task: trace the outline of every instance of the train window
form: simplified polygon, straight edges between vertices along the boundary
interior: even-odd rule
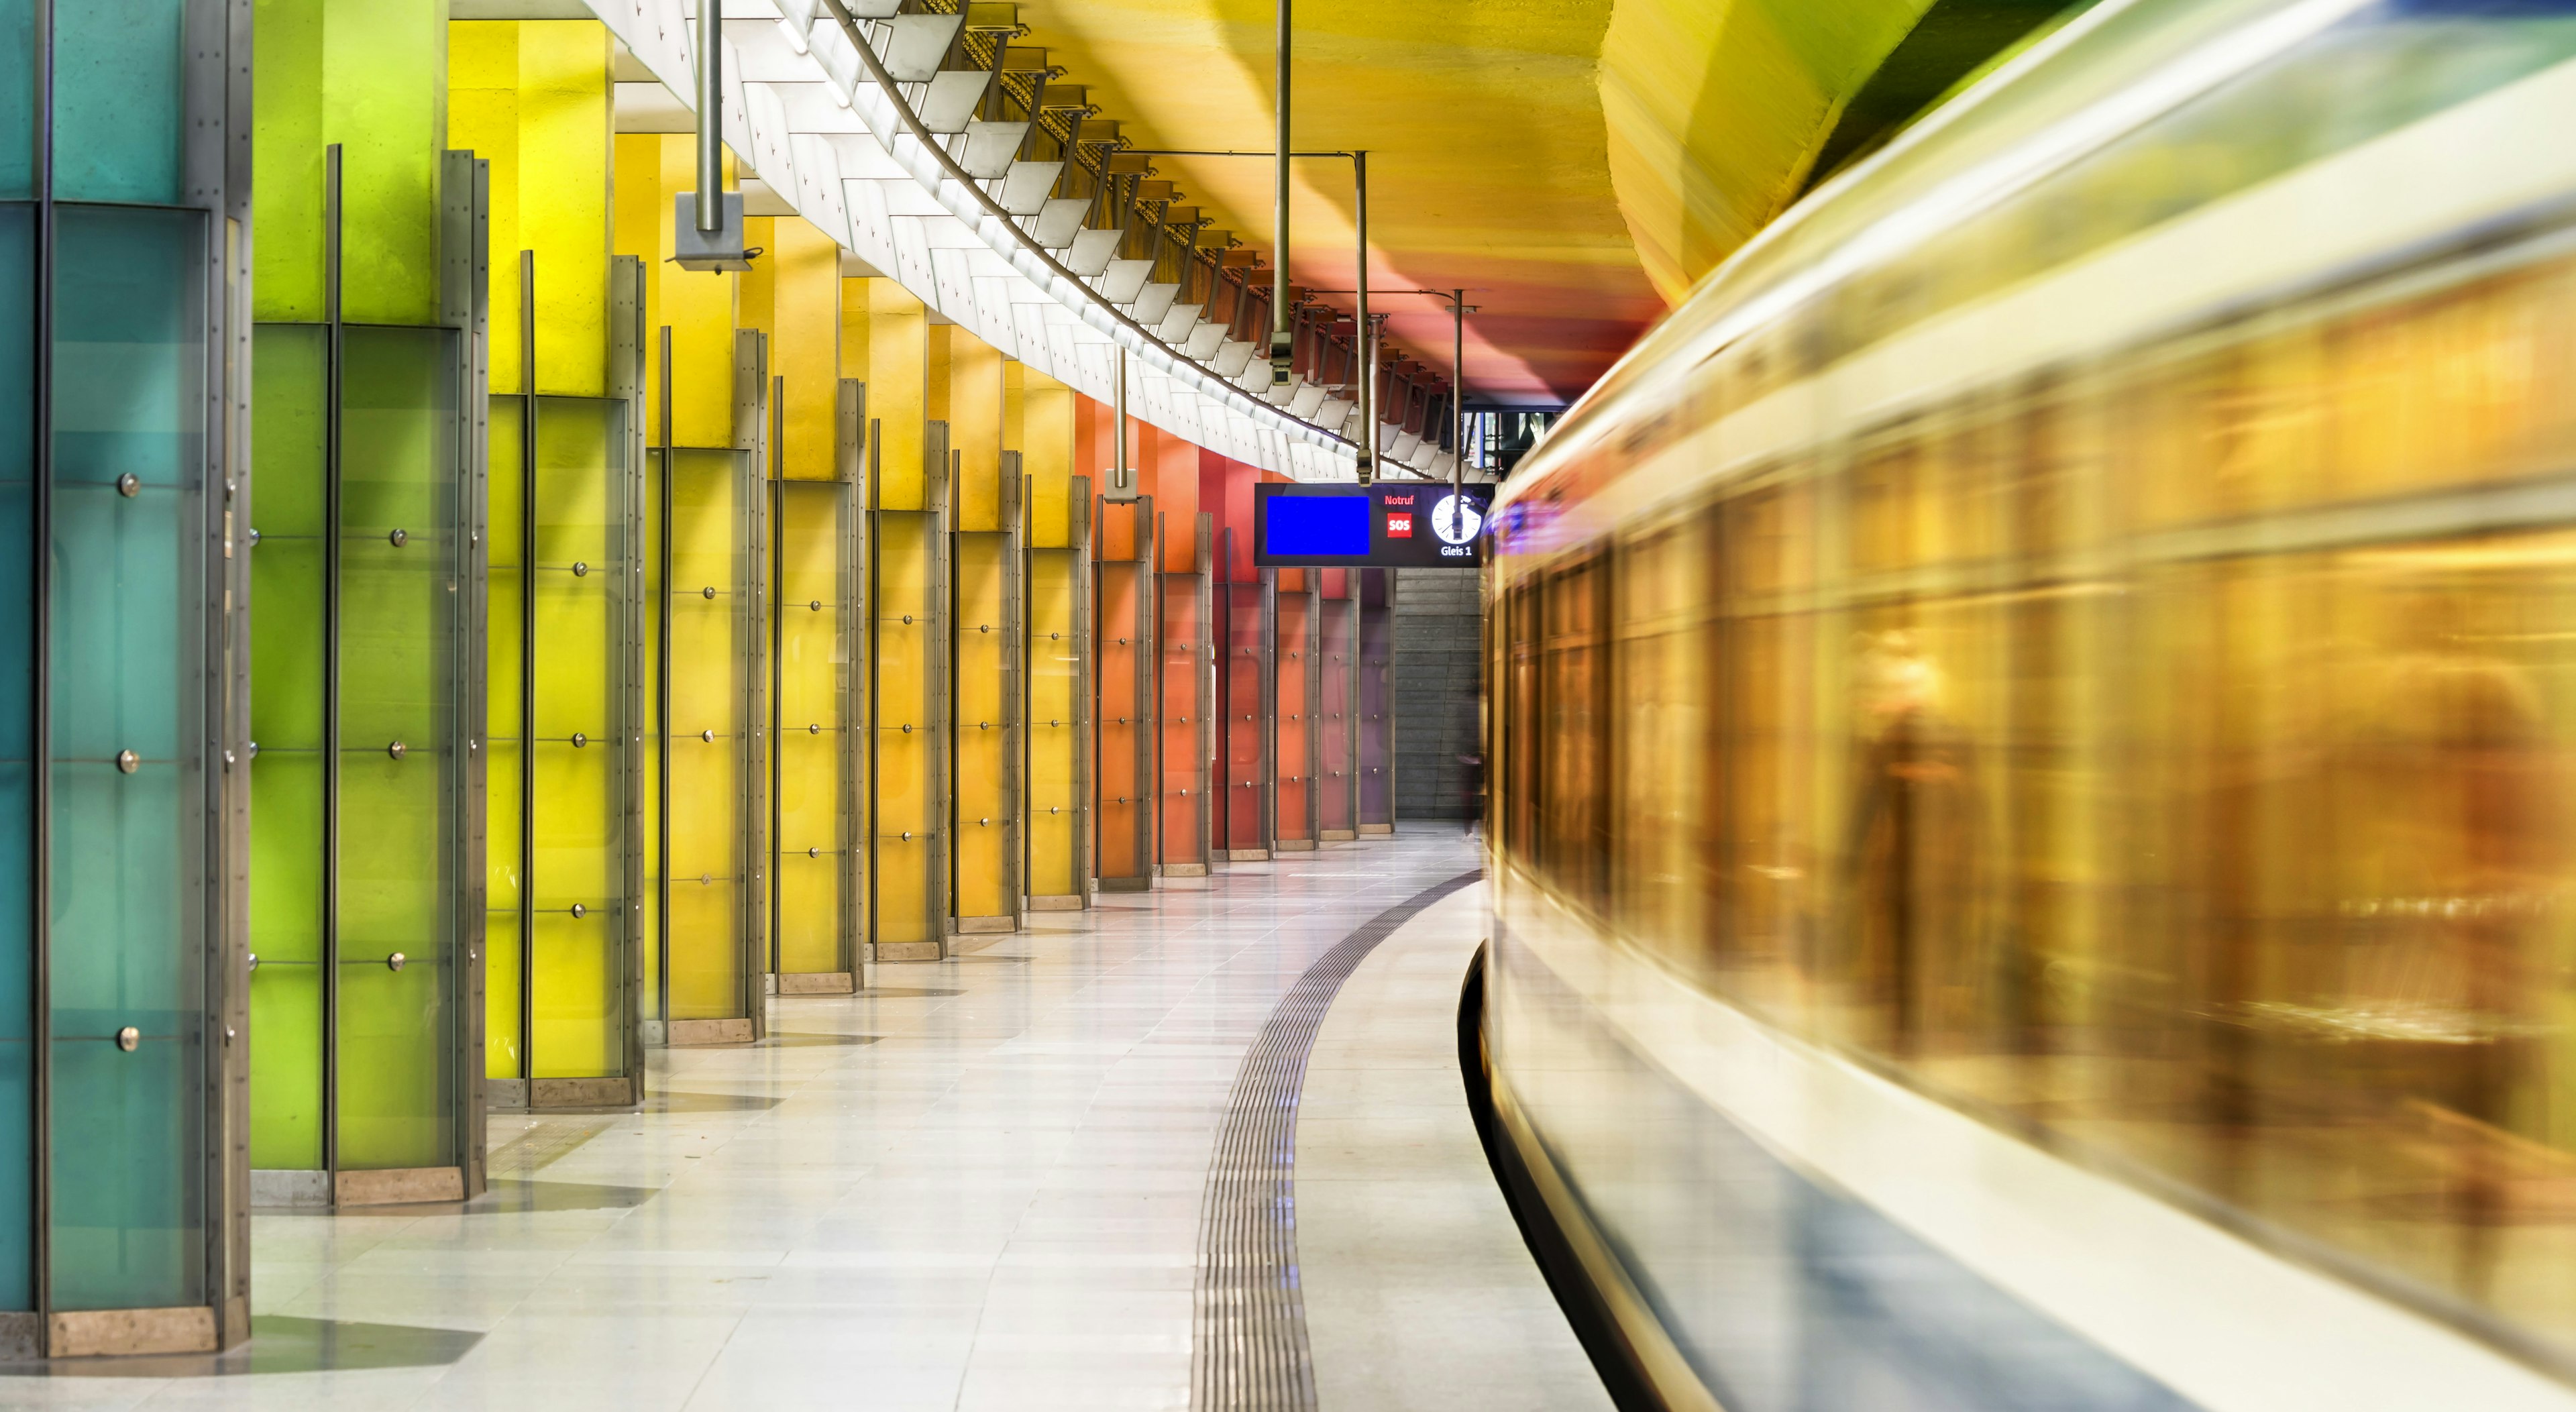
[[[1545,622],[1539,677],[1540,727],[1547,740],[1539,823],[1538,860],[1543,875],[1566,899],[1600,913],[1607,899],[1607,861],[1609,629],[1610,588],[1606,553],[1596,548],[1545,574],[1541,604]]]
[[[1505,751],[1502,804],[1503,840],[1507,852],[1535,863],[1539,843],[1537,823],[1545,740],[1539,721],[1539,583],[1536,574],[1523,577],[1507,594],[1504,605],[1504,670],[1495,678],[1505,696]]]
[[[1702,771],[1707,660],[1696,628],[1706,597],[1708,548],[1703,521],[1693,516],[1663,524],[1617,545],[1613,599],[1617,617],[1611,698],[1614,793],[1610,825],[1610,921],[1632,940],[1689,970],[1701,963],[1697,920],[1701,893]]]
[[[1705,800],[1716,816],[1710,828],[1711,914],[1704,923],[1721,983],[1738,997],[1790,1019],[1800,991],[1795,976],[1803,939],[1815,926],[1820,850],[1810,792],[1817,761],[1814,678],[1817,614],[1797,593],[1810,580],[1815,526],[1813,488],[1798,465],[1769,486],[1726,502],[1714,511],[1720,543],[1716,557],[1731,587],[1709,635],[1722,658],[1711,684],[1717,694],[1711,772],[1722,789]]]

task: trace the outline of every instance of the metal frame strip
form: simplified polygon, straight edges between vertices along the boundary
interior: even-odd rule
[[[659,326],[656,390],[658,422],[652,481],[657,523],[656,576],[653,588],[656,635],[653,729],[658,754],[655,794],[657,864],[655,938],[656,955],[653,1018],[657,1037],[666,1042],[670,1009],[672,842],[669,802],[672,759],[672,592],[674,516],[673,501],[673,326]]]
[[[839,621],[836,626],[841,650],[836,686],[842,735],[839,801],[843,849],[837,943],[839,958],[860,990],[868,986],[864,890],[870,882],[866,864],[873,850],[864,826],[867,816],[864,802],[870,783],[864,776],[862,742],[872,738],[873,722],[863,714],[868,695],[860,682],[868,673],[866,526],[865,386],[855,379],[841,379],[836,393],[836,470],[840,479]]]
[[[534,819],[536,762],[537,558],[538,491],[537,426],[539,411],[535,326],[535,251],[520,250],[518,326],[522,395],[520,426],[520,590],[519,855],[519,983],[518,1048],[520,1073],[530,1107],[535,1107],[534,1002],[534,916],[536,896]]]
[[[486,910],[487,760],[481,744],[488,729],[488,398],[488,164],[469,151],[447,151],[441,159],[442,322],[458,331],[457,527],[451,558],[460,588],[452,638],[451,797],[455,808],[449,998],[455,1009],[449,1028],[453,1083],[452,1139],[469,1199],[487,1189],[484,1060],[485,977],[482,961]]]
[[[323,648],[320,953],[321,1025],[321,1161],[325,1182],[335,1192],[339,1158],[338,1082],[340,789],[343,744],[341,735],[342,459],[345,333],[342,321],[343,151],[340,143],[325,146],[323,219],[325,358],[322,640]]]

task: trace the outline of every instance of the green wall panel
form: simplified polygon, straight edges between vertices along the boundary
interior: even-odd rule
[[[353,322],[424,326],[437,323],[438,162],[446,141],[446,4],[441,0],[259,0],[255,10],[254,297],[262,319],[318,321],[324,317],[325,148],[337,142],[342,148],[343,317]]]

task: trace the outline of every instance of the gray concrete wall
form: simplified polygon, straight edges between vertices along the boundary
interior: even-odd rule
[[[1467,772],[1458,757],[1480,751],[1478,709],[1481,664],[1480,575],[1472,571],[1427,569],[1398,571],[1394,602],[1394,676],[1396,811],[1398,818],[1463,818],[1467,812],[1464,793]]]

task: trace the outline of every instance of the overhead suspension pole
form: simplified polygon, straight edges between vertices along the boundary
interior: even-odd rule
[[[722,32],[721,0],[698,0],[696,44],[697,50],[697,190],[695,194],[695,225],[700,232],[713,233],[722,228],[723,194],[721,119],[722,83],[721,66]]]
[[[1453,497],[1459,493],[1463,485],[1463,470],[1466,454],[1466,415],[1464,407],[1463,317],[1465,310],[1463,289],[1452,290],[1453,300],[1453,466],[1452,489]]]
[[[1291,0],[1276,0],[1277,34],[1276,38],[1277,138],[1275,145],[1275,240],[1271,336],[1269,353],[1273,386],[1286,386],[1292,379],[1294,341],[1290,323],[1289,290],[1291,121]]]
[[[1129,356],[1123,346],[1117,349],[1113,385],[1113,460],[1105,499],[1112,502],[1127,502],[1139,499],[1135,474],[1129,460],[1128,375]]]
[[[1369,286],[1370,249],[1368,227],[1368,197],[1365,150],[1353,152],[1355,175],[1355,208],[1357,229],[1355,350],[1363,355],[1357,402],[1361,429],[1357,466],[1357,480],[1363,487],[1372,483],[1377,439],[1374,344],[1370,337]]]

